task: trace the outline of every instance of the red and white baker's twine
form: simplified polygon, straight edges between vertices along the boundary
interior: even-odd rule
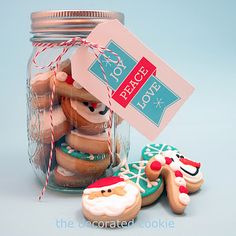
[[[58,69],[59,63],[61,62],[62,58],[72,46],[84,46],[90,48],[96,57],[102,72],[104,78],[106,82],[106,86],[107,90],[109,107],[109,118],[107,130],[108,138],[108,145],[109,153],[112,157],[111,129],[112,125],[112,116],[113,112],[111,108],[111,91],[109,86],[109,82],[106,75],[104,68],[98,54],[102,54],[107,61],[111,61],[118,64],[120,62],[120,58],[118,54],[111,50],[107,48],[94,43],[90,42],[85,39],[79,37],[75,37],[69,40],[57,43],[44,43],[34,42],[32,46],[39,48],[36,52],[32,60],[35,67],[41,69],[51,69],[55,65],[54,72],[54,76],[52,89],[51,93],[50,104],[50,117],[51,139],[50,157],[49,159],[46,178],[45,183],[43,187],[39,196],[39,200],[41,200],[46,190],[49,180],[50,172],[52,161],[53,155],[53,151],[55,144],[54,132],[53,115],[52,116],[53,110],[53,102],[55,94],[55,83],[56,73]],[[41,54],[47,50],[56,47],[61,47],[62,49],[61,53],[52,61],[48,65],[44,66],[39,65],[36,61],[40,54]],[[115,62],[105,55],[105,52],[111,53],[113,55],[118,59]]]

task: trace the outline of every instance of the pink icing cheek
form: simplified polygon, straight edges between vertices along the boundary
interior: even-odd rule
[[[185,182],[184,178],[180,177],[176,177],[175,180],[176,185],[178,186],[182,186],[186,187],[186,180]]]
[[[179,196],[179,201],[184,205],[188,205],[190,203],[190,199],[189,195],[185,193],[181,193]]]

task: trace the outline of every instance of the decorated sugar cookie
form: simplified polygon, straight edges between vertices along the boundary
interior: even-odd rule
[[[142,159],[144,160],[148,160],[158,154],[161,154],[162,152],[169,151],[174,151],[178,152],[177,148],[176,148],[173,146],[165,144],[149,144],[145,146],[142,151]]]
[[[190,203],[190,198],[187,192],[194,192],[198,190],[201,186],[203,182],[202,174],[200,171],[200,163],[195,162],[188,159],[183,156],[175,151],[166,151],[151,158],[148,163],[145,170],[147,177],[151,180],[156,180],[161,174],[165,180],[167,193],[167,196],[169,200],[170,206],[175,213],[183,213],[185,208]]]
[[[44,110],[43,111],[38,113],[38,116],[34,116],[30,121],[30,125],[29,128],[31,136],[34,140],[39,140],[43,143],[45,143],[49,144],[51,141],[51,115],[50,111]],[[54,129],[54,138],[56,142],[58,140],[71,130],[71,127],[65,116],[61,106],[57,105],[59,106],[54,107],[52,112],[52,116]]]
[[[158,178],[152,181],[150,181],[147,177],[145,173],[145,168],[148,161],[137,161],[139,162],[128,163],[130,164],[127,163],[114,173],[114,176],[119,176],[125,179],[126,180],[130,180],[135,183],[138,187],[140,191],[142,199],[142,206],[150,205],[151,204],[159,198],[163,191],[164,185],[163,181],[161,176]]]
[[[71,73],[71,63],[69,59],[67,59],[60,64],[58,69],[55,81],[54,82],[52,78],[50,82],[50,86],[52,89],[53,85],[53,81],[55,84],[55,90],[58,95],[69,97],[78,100],[82,101],[99,102],[97,98],[96,98],[86,90],[77,82],[72,78]]]
[[[57,166],[54,170],[54,179],[56,184],[60,186],[67,187],[73,187],[71,188],[80,187],[85,187],[87,186],[96,180],[96,176],[90,175],[86,176],[82,176],[73,172],[70,171],[60,166]],[[99,177],[98,175],[97,177]]]
[[[131,221],[136,217],[140,210],[141,206],[141,198],[140,191],[136,184],[129,180],[125,180],[122,178],[115,176],[111,177],[103,178],[98,180],[94,183],[90,185],[84,190],[82,198],[82,210],[85,217],[90,221],[95,223],[102,222],[104,227],[113,227],[119,225],[122,221],[127,222]]]
[[[107,132],[104,132],[100,134],[92,135],[83,134],[83,133],[76,129],[74,130],[72,130],[66,137],[66,142],[72,147],[77,150],[79,150],[83,152],[98,154],[103,153],[107,153],[109,152],[108,147],[108,137]]]
[[[96,134],[103,133],[107,127],[108,119],[109,121],[109,114],[108,109],[104,104],[100,103],[96,103],[80,102],[76,100],[65,97],[63,97],[62,100],[62,107],[64,112],[70,123],[83,133],[92,135]]]
[[[48,94],[50,91],[50,83],[51,77],[55,76],[53,71],[48,71],[46,72],[36,74],[31,80],[30,83],[30,87],[33,94],[42,95]]]
[[[73,172],[80,175],[92,175],[101,176],[106,169],[109,165],[110,163],[110,159],[109,155],[104,153],[102,154],[92,154],[81,152],[72,148],[66,143],[61,143],[57,145],[56,150],[56,157],[58,164],[69,171]]]

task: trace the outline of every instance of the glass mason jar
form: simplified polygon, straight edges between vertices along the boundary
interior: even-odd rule
[[[42,47],[42,43],[56,43],[66,41],[74,37],[86,38],[91,31],[97,24],[117,18],[123,24],[124,18],[122,13],[107,11],[56,11],[36,12],[31,15],[32,22],[31,27],[33,36],[30,40],[34,43],[33,52],[28,64],[27,93],[28,112],[27,116],[28,126],[28,149],[29,159],[36,174],[42,184],[46,181],[47,172],[50,156],[51,158],[51,163],[49,179],[47,187],[55,190],[69,192],[81,192],[85,187],[101,177],[112,175],[115,170],[127,160],[129,149],[129,124],[113,112],[109,139],[107,130],[109,115],[109,109],[95,97],[79,85],[71,76],[71,68],[70,57],[77,46],[71,47],[68,52],[64,55],[59,64],[55,70],[55,66],[47,69],[37,68],[33,63],[34,56]],[[37,59],[38,65],[47,65],[57,57],[63,48],[57,47],[45,50]],[[53,124],[53,133],[51,128]]]

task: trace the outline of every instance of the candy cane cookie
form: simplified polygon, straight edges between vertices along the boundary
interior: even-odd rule
[[[108,108],[104,105],[102,103],[98,103],[80,102],[76,100],[65,97],[63,97],[61,103],[62,108],[67,118],[73,126],[83,133],[93,135],[105,132],[109,119],[109,115]]]
[[[142,207],[145,206],[149,205],[156,201],[159,198],[163,191],[164,187],[163,180],[161,176],[160,176],[156,179],[152,181],[150,181],[147,177],[145,173],[145,168],[148,161],[139,161],[137,162],[129,163],[125,163],[119,170],[114,173],[114,176],[119,176],[125,179],[126,180],[130,180],[135,183],[138,187],[140,191],[142,199]]]
[[[166,185],[167,195],[170,205],[171,209],[176,213],[181,214],[189,203],[190,199],[188,192],[194,192],[198,190],[202,184],[203,180],[202,175],[199,169],[201,164],[190,160],[185,158],[175,151],[167,151],[153,157],[149,160],[145,169],[145,172],[149,180],[154,180],[161,175],[165,179]]]

